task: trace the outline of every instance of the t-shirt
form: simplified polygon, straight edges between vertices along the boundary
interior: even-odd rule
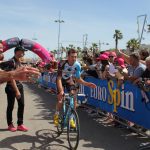
[[[139,64],[136,68],[135,68],[131,66],[128,67],[128,75],[130,76],[141,77],[146,68],[146,66],[140,63]]]
[[[13,66],[11,66],[10,70],[14,70],[18,68],[19,67],[21,67],[21,63],[18,61],[17,60],[14,56],[13,58],[8,61],[13,62]],[[19,85],[22,83],[20,81],[16,81],[16,84]],[[9,80],[8,82],[6,83],[11,85]]]
[[[112,74],[114,74],[118,71],[115,67],[113,63],[109,63],[109,72]]]

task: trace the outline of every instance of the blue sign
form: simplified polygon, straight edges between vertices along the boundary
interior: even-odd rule
[[[122,87],[118,87],[116,80],[104,80],[98,79],[91,77],[87,77],[86,76],[85,81],[94,83],[98,86],[94,89],[92,89],[81,85],[79,91],[80,93],[84,93],[87,97],[86,102],[87,104],[95,107],[96,108],[110,112],[114,114],[123,119],[128,120],[144,127],[148,129],[150,129],[150,118],[149,120],[150,112],[150,102],[145,103],[145,101],[143,101],[143,98],[141,93],[141,89],[127,81],[120,86]],[[42,82],[43,85],[49,87],[47,88],[52,88],[56,90],[56,73],[54,74],[44,74]],[[147,93],[146,93],[150,100],[150,92],[149,92]],[[84,99],[83,97],[79,97],[82,102]]]

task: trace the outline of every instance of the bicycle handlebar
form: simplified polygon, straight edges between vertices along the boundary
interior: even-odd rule
[[[74,95],[80,96],[84,96],[85,98],[86,95],[82,93],[79,93]],[[69,96],[69,93],[64,93],[64,96]]]

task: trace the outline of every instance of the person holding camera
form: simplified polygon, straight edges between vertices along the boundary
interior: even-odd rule
[[[24,107],[24,92],[22,83],[20,81],[12,79],[11,81],[8,81],[6,86],[5,91],[7,95],[7,103],[8,101],[7,110],[7,118],[8,130],[13,132],[17,130],[24,131],[28,131],[28,128],[23,125]],[[24,55],[25,48],[19,46],[15,48],[14,53],[14,57],[8,62],[13,62],[13,64],[11,70],[14,70],[20,67],[21,67],[20,57],[21,59]],[[17,118],[18,118],[17,122],[18,126],[17,129],[13,124],[13,119],[12,114],[14,106],[15,100],[16,97],[18,103],[18,107]]]

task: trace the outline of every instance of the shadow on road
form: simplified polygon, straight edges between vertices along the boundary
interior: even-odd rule
[[[58,136],[56,131],[47,129],[43,129],[38,131],[35,134],[35,136],[26,135],[24,134],[16,136],[9,137],[1,141],[0,142],[0,149],[3,148],[5,148],[13,150],[18,150],[18,148],[14,148],[16,147],[13,145],[17,144],[26,143],[27,145],[31,145],[32,146],[28,149],[22,149],[25,150],[51,150],[54,145],[56,150],[64,148],[67,150],[69,149],[69,148],[65,146],[64,147],[64,142],[62,140],[58,139]],[[55,144],[51,143],[53,142],[57,144]]]
[[[45,120],[50,120],[52,121],[53,120],[53,116],[55,112],[56,98],[56,96],[54,95],[50,95],[50,93],[46,92],[44,88],[38,88],[37,85],[26,83],[26,85],[30,90],[30,92],[37,95],[37,98],[33,99],[33,102],[34,100],[36,104],[36,108],[40,110],[39,112],[40,113],[34,116],[36,117],[32,119],[34,119],[39,118]],[[53,122],[49,122],[51,123]]]
[[[137,149],[141,142],[145,142],[145,139],[141,137],[136,134],[133,134],[127,130],[121,129],[117,129],[113,127],[108,127],[103,126],[100,122],[96,121],[99,119],[94,119],[90,116],[89,116],[87,112],[80,108],[79,107],[78,114],[79,114],[81,131],[80,142],[82,141],[83,145],[82,143],[81,147],[79,143],[79,149],[83,147],[89,149],[95,148],[99,149],[108,150],[137,150]],[[55,95],[50,95],[50,93],[48,93],[42,88],[38,89],[36,85],[27,84],[28,88],[30,88],[31,92],[36,94],[40,97],[33,100],[36,102],[36,107],[41,110],[39,114],[38,113],[36,117],[40,117],[42,119],[51,121],[48,123],[52,124],[53,122],[53,115],[55,111],[56,97]],[[40,136],[32,137],[31,135],[30,140],[32,140],[32,141],[36,139],[37,142],[42,142],[39,144],[44,145],[46,145],[47,138],[46,141],[42,141],[36,138]],[[51,140],[49,138],[50,144],[52,140],[56,140],[59,144],[63,144],[58,139],[51,136]]]

